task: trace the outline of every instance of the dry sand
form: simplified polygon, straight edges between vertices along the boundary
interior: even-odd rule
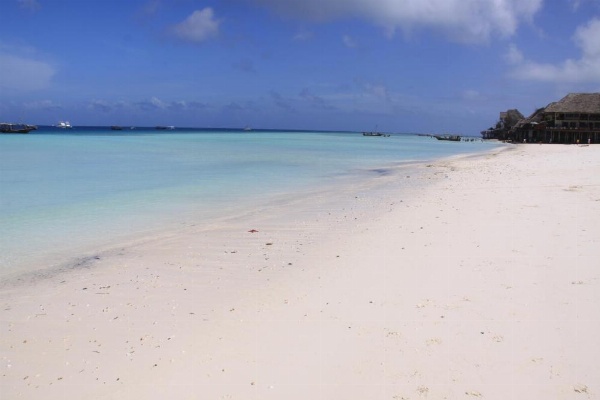
[[[600,399],[600,146],[522,145],[504,151],[477,157],[447,160],[420,166],[407,177],[402,167],[373,179],[371,186],[340,189],[335,198],[323,194],[307,200],[273,206],[242,218],[207,227],[189,225],[180,232],[84,258],[61,271],[3,285],[0,294],[0,399],[294,399]]]

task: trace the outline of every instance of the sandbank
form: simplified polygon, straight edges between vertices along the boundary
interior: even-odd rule
[[[477,156],[447,159],[412,167],[410,176],[402,166],[376,175],[368,186],[350,186],[335,193],[317,193],[309,200],[272,205],[242,218],[207,227],[195,222],[175,233],[85,257],[56,272],[2,286],[0,293],[0,398],[7,399],[426,399],[579,399],[600,397],[600,345],[600,312],[600,146],[529,145]]]

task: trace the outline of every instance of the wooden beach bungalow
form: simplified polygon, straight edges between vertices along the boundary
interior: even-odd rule
[[[483,139],[491,139],[506,140],[509,131],[521,120],[525,118],[517,109],[510,109],[500,113],[499,119],[495,126],[493,126],[482,132],[481,133]]]
[[[536,110],[532,115],[519,121],[508,133],[508,139],[518,142],[542,143],[600,143],[600,93],[571,93],[557,102],[551,103],[547,107]]]

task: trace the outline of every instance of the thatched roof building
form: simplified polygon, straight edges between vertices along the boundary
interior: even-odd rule
[[[521,120],[525,117],[516,109],[510,109],[504,112],[500,112],[499,120],[494,127],[490,127],[488,130],[480,132],[484,139],[495,139],[504,140],[510,129]]]
[[[552,103],[546,107],[545,112],[548,113],[566,113],[589,114],[600,114],[600,93],[570,93],[559,101]]]
[[[521,142],[574,143],[600,143],[600,93],[571,93],[560,100],[537,110],[530,116],[522,119],[509,130],[506,139]]]
[[[522,129],[528,125],[534,125],[542,123],[544,114],[545,108],[539,108],[532,113],[529,117],[524,117],[520,120],[513,126],[512,130]]]

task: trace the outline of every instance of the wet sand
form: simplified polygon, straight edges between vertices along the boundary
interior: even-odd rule
[[[474,398],[497,399],[579,399],[600,397],[599,345],[600,322],[600,146],[520,145],[507,150],[481,156],[443,160],[407,169],[399,168],[376,174],[368,185],[315,194],[312,198],[272,205],[241,218],[207,226],[192,222],[179,231],[120,248],[86,256],[58,271],[1,286],[0,396],[7,399],[166,399],[411,399]]]

